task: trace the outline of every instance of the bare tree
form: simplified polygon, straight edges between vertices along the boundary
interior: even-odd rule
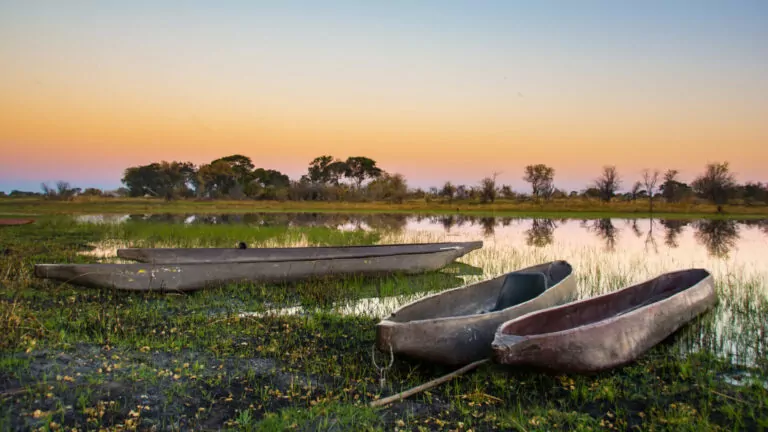
[[[487,177],[481,180],[481,185],[480,189],[481,201],[484,203],[489,202],[493,203],[495,200],[497,192],[496,183],[496,177],[501,173],[494,172],[491,177]]]
[[[608,202],[613,198],[621,183],[618,173],[615,166],[605,166],[601,177],[595,180],[595,187],[599,192],[599,196],[603,201]]]
[[[631,198],[634,202],[636,200],[638,196],[641,191],[642,185],[642,183],[638,181],[639,182],[635,182],[630,192]]]
[[[660,175],[659,169],[652,172],[646,168],[643,172],[643,182],[646,188],[647,193],[649,197],[650,214],[654,213],[653,212],[653,205],[654,191]]]
[[[456,187],[449,181],[444,184],[444,185],[440,193],[444,197],[448,198],[449,203],[452,203],[454,197],[456,193]]]

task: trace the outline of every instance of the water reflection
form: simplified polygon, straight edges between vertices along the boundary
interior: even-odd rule
[[[532,219],[531,226],[526,232],[526,244],[530,246],[543,247],[553,243],[554,239],[554,231],[557,225],[554,219]]]
[[[345,230],[372,230],[400,234],[415,230],[424,230],[457,236],[471,235],[475,238],[494,238],[502,241],[520,236],[526,245],[543,248],[563,240],[570,242],[587,243],[584,233],[590,234],[606,252],[614,252],[634,244],[650,253],[659,253],[661,241],[667,250],[681,247],[681,239],[685,239],[685,248],[702,247],[713,257],[727,258],[732,251],[741,247],[740,243],[755,237],[768,235],[768,220],[708,220],[603,218],[586,220],[481,216],[463,215],[358,214],[338,213],[308,213],[189,214],[170,214],[96,215],[78,216],[79,220],[94,223],[125,223],[142,222],[181,224],[244,224],[260,226],[321,227]],[[747,229],[749,238],[745,239],[740,227]]]
[[[739,237],[738,228],[735,221],[731,220],[701,220],[695,222],[695,237],[709,252],[712,256],[725,258],[735,246]]]
[[[668,247],[675,248],[679,247],[678,238],[683,231],[683,228],[689,225],[691,221],[683,220],[667,220],[661,219],[660,222],[665,230],[665,243]]]
[[[582,221],[582,226],[595,233],[599,238],[603,240],[605,250],[611,252],[615,251],[617,236],[619,234],[619,230],[615,226],[612,219],[606,218],[602,218],[600,219]]]

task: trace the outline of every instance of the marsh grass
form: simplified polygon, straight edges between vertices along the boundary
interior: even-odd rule
[[[488,239],[484,248],[460,258],[461,263],[431,274],[319,281],[280,285],[232,284],[187,294],[126,293],[84,288],[32,278],[31,266],[41,262],[89,262],[96,258],[83,254],[101,247],[108,256],[116,245],[189,246],[230,246],[233,241],[248,241],[255,245],[345,244],[444,241],[446,236],[430,233],[406,233],[242,226],[182,226],[136,222],[118,225],[77,223],[62,217],[49,217],[34,226],[6,228],[0,233],[5,252],[0,258],[0,430],[112,428],[174,430],[204,429],[263,430],[490,430],[630,430],[636,426],[643,430],[759,429],[768,427],[768,383],[766,358],[768,310],[764,269],[744,268],[735,261],[693,259],[685,262],[666,255],[650,256],[639,250],[610,255],[599,249],[560,244],[545,247],[511,246]],[[561,374],[491,365],[384,409],[372,410],[365,404],[450,372],[452,368],[397,357],[382,389],[371,358],[376,321],[398,306],[421,296],[555,258],[569,260],[576,272],[580,298],[608,292],[654,276],[663,271],[695,266],[712,270],[720,300],[713,311],[703,315],[630,365],[594,375]],[[380,364],[386,353],[374,352]]]

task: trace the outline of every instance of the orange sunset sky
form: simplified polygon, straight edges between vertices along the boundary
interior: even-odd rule
[[[307,162],[320,155],[373,157],[385,171],[404,173],[411,186],[438,186],[447,180],[472,185],[496,170],[499,182],[524,189],[523,166],[543,162],[556,168],[555,185],[568,190],[584,188],[606,163],[616,165],[628,189],[644,168],[679,169],[684,180],[691,180],[708,162],[729,161],[739,181],[767,181],[768,102],[768,1],[705,2],[513,2],[340,2],[48,2],[0,1],[0,190],[38,190],[42,181],[66,180],[80,187],[117,188],[125,167],[163,160],[185,160],[199,164],[237,152],[251,157],[257,166],[279,169],[295,179],[306,171]]]

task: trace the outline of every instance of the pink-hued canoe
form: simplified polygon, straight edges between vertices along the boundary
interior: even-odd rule
[[[30,224],[35,222],[35,220],[33,219],[0,219],[0,227],[3,226],[14,226]]]
[[[693,319],[714,306],[717,300],[713,279],[710,273],[703,269],[690,269],[667,273],[641,283],[610,293],[530,313],[504,323],[497,329],[492,346],[494,361],[501,364],[534,366],[555,371],[585,373],[609,369],[630,363]]]

